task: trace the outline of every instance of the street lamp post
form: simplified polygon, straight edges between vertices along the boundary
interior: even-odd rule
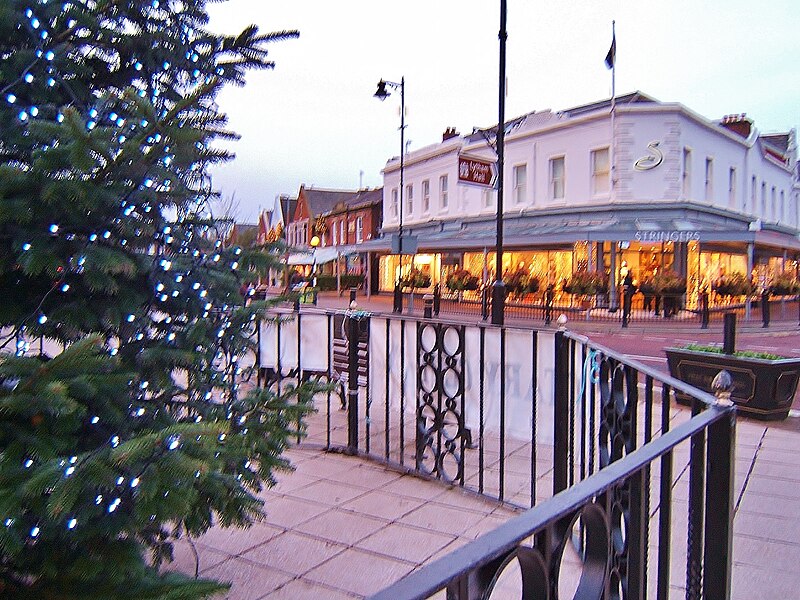
[[[310,239],[310,244],[312,248],[312,269],[311,273],[312,277],[312,295],[313,300],[312,301],[315,306],[317,303],[317,287],[316,264],[316,249],[320,244],[320,240],[319,236],[315,235]]]
[[[400,177],[398,206],[399,222],[398,233],[399,263],[398,276],[395,283],[393,309],[394,313],[402,313],[402,291],[401,282],[404,250],[403,243],[403,214],[404,168],[405,140],[404,134],[405,126],[404,93],[404,77],[402,77],[399,83],[388,81],[381,79],[378,84],[377,90],[373,96],[383,101],[391,95],[386,86],[391,88],[400,90],[401,104],[400,112],[401,116],[400,135]]]
[[[506,27],[507,9],[507,0],[500,1],[499,61],[499,96],[498,107],[499,111],[496,141],[497,151],[497,188],[496,245],[495,279],[492,291],[491,323],[497,325],[504,325],[505,286],[502,277],[503,245],[503,204],[504,182],[505,87],[507,31]]]

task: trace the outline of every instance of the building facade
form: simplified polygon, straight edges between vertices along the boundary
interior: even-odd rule
[[[559,112],[547,111],[530,113],[506,123],[503,215],[504,238],[502,273],[523,270],[560,290],[575,271],[604,272],[613,288],[629,271],[638,283],[668,271],[686,279],[686,305],[696,302],[698,292],[712,287],[714,281],[733,273],[747,274],[764,286],[779,272],[796,270],[800,251],[800,198],[795,131],[762,136],[745,115],[735,115],[713,122],[676,103],[663,103],[639,92],[616,98],[612,116],[612,102],[607,100]],[[370,244],[378,260],[377,289],[386,292],[411,265],[431,275],[433,284],[443,281],[449,272],[462,266],[488,281],[494,278],[497,198],[494,187],[471,184],[469,175],[458,170],[467,157],[495,163],[494,141],[496,127],[461,136],[447,129],[441,143],[416,150],[404,156],[403,190],[400,194],[400,158],[391,159],[384,168],[383,239]],[[391,253],[390,235],[397,233],[402,223],[404,237],[416,238],[418,249],[412,260]]]

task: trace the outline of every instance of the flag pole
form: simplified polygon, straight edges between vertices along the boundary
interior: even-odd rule
[[[611,123],[611,155],[610,159],[611,165],[611,198],[612,204],[616,199],[616,182],[617,178],[616,169],[616,151],[615,118],[616,109],[615,92],[616,44],[615,43],[615,21],[612,19],[612,46],[610,51],[611,59],[612,83],[611,106],[610,125]]]

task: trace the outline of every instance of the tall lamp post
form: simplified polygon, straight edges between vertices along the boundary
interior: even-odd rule
[[[316,264],[316,249],[320,244],[320,240],[319,236],[315,235],[310,239],[310,244],[312,248],[312,270],[311,274],[312,278],[313,299],[312,301],[315,306],[317,303],[317,287]]]
[[[403,214],[404,168],[405,140],[404,134],[405,126],[404,93],[404,77],[402,77],[399,83],[388,81],[381,79],[378,84],[377,90],[373,96],[383,101],[391,95],[386,86],[391,88],[400,90],[401,104],[400,112],[401,116],[400,135],[400,176],[398,210],[399,218],[398,237],[399,263],[398,276],[395,283],[393,307],[393,312],[398,313],[402,313],[402,291],[401,282],[404,250],[403,243]]]
[[[497,186],[496,247],[495,280],[492,291],[491,323],[497,325],[504,325],[505,286],[502,277],[503,245],[503,204],[504,182],[505,87],[507,31],[506,27],[507,11],[507,0],[500,1],[499,61],[499,96],[498,107],[499,111],[496,141],[497,149]]]

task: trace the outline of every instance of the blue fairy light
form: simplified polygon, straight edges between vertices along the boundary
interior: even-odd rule
[[[13,93],[9,93],[8,95],[7,93],[6,99],[8,103],[12,104],[16,102],[17,98]]]
[[[26,251],[30,250],[31,246],[31,244],[29,243],[24,243],[22,247],[23,252],[24,251]]]
[[[32,27],[37,30],[40,26],[40,22],[36,17],[32,17],[30,22]]]
[[[97,424],[99,421],[99,417],[94,415],[90,421],[91,424]]]
[[[77,519],[75,518],[71,518],[67,523],[67,528],[71,530],[75,528],[77,524]]]
[[[30,537],[34,538],[38,537],[38,536],[40,532],[40,528],[39,526],[35,526],[31,528],[30,533]]]
[[[24,468],[28,469],[29,468],[34,464],[34,461],[31,459],[29,458],[25,460],[23,464]]]
[[[56,224],[51,224],[49,227],[49,231],[51,234],[55,234],[58,232],[59,228],[60,227]]]
[[[48,50],[45,54],[45,56],[46,60],[51,61],[54,59],[55,55],[53,51],[52,50]]]
[[[115,500],[109,505],[107,509],[109,513],[113,513],[117,508],[121,502],[120,498],[115,498]]]
[[[58,113],[56,119],[58,123],[62,123],[64,120],[64,116],[62,113]]]
[[[95,504],[97,505],[101,504],[103,500],[103,496],[102,494],[98,494],[95,499]]]
[[[70,289],[70,285],[66,283],[61,286],[61,291],[65,293],[66,292]]]
[[[120,440],[120,439],[118,435],[114,435],[110,440],[110,444],[112,448],[115,448],[119,446]]]
[[[137,487],[139,485],[140,481],[141,480],[137,477],[135,477],[131,480],[130,485],[130,487],[133,488]]]
[[[30,73],[26,73],[24,77],[24,81],[27,83],[32,83],[34,79],[34,76]]]
[[[134,65],[135,70],[139,71],[142,69],[142,65],[138,60]]]
[[[34,106],[33,105],[30,109],[30,112],[31,116],[37,116],[39,112],[38,107]]]
[[[124,478],[123,476],[119,476],[116,481],[117,486],[118,485],[122,485],[124,482]]]
[[[38,321],[40,324],[44,324],[47,320],[47,316],[43,314],[39,316]]]
[[[88,238],[90,242],[95,242],[97,239],[97,234],[93,233]]]
[[[47,79],[47,83],[48,87],[54,87],[56,82],[54,78],[51,77]]]
[[[25,121],[28,119],[28,115],[26,111],[22,110],[18,115],[18,118],[19,120],[24,122]]]
[[[127,317],[127,322],[132,323],[135,319],[135,315],[133,314],[129,314]]]

